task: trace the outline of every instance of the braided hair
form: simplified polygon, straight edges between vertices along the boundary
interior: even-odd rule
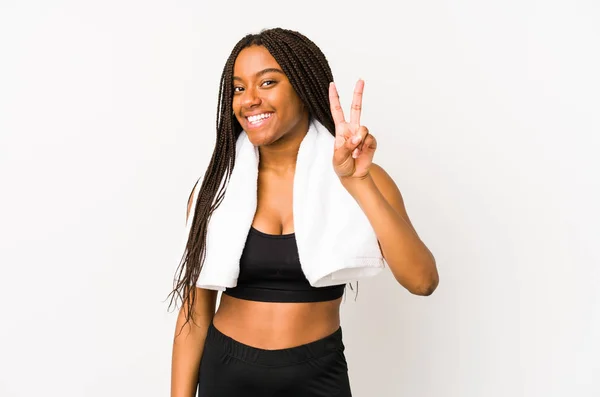
[[[186,323],[193,319],[193,307],[195,300],[196,285],[205,256],[208,221],[224,197],[226,183],[230,178],[235,162],[235,149],[237,138],[243,130],[239,122],[233,114],[233,75],[234,65],[239,53],[244,49],[251,46],[264,46],[281,67],[298,96],[308,109],[310,116],[315,118],[335,137],[335,124],[331,113],[328,93],[329,83],[333,81],[333,76],[326,57],[317,45],[299,32],[280,28],[265,29],[257,34],[246,35],[235,45],[225,64],[220,81],[216,128],[216,144],[201,185],[196,204],[191,227],[185,251],[178,267],[171,296],[171,304],[176,297],[187,305]]]

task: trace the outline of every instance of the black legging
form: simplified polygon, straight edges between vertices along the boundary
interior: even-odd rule
[[[300,346],[286,349],[266,350],[252,347],[236,341],[220,332],[211,324],[208,330],[199,372],[198,397],[333,397],[351,397],[351,394],[341,329],[322,339]]]

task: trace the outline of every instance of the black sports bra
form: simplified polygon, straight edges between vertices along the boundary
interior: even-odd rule
[[[233,297],[247,300],[269,302],[314,302],[335,300],[343,295],[345,284],[325,287],[314,287],[310,285],[301,268],[294,234],[277,235],[267,234],[251,227],[240,261],[240,271],[236,287],[226,289],[223,293]]]

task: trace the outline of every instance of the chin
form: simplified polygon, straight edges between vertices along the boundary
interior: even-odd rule
[[[248,133],[248,138],[251,143],[255,146],[267,146],[272,144],[282,137],[278,137],[268,133],[254,132],[250,132],[252,133]]]

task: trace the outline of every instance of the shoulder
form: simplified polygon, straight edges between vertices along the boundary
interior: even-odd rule
[[[412,224],[410,220],[405,207],[404,200],[399,188],[396,183],[386,170],[377,164],[372,163],[369,171],[374,183],[382,195],[394,210],[399,213],[406,222],[412,227]]]
[[[376,163],[372,163],[370,167],[369,171],[375,182],[378,186],[380,183],[386,186],[390,186],[391,185],[396,186],[396,184],[390,175],[386,171],[386,170]]]
[[[200,187],[200,180],[203,178],[199,178],[194,185],[189,195],[188,200],[187,206],[186,221],[187,223],[188,218],[194,202],[194,199],[197,195],[197,191]]]
[[[369,170],[371,176],[375,184],[384,196],[396,197],[396,199],[402,199],[402,196],[398,187],[396,183],[386,170],[377,164],[372,163]]]

